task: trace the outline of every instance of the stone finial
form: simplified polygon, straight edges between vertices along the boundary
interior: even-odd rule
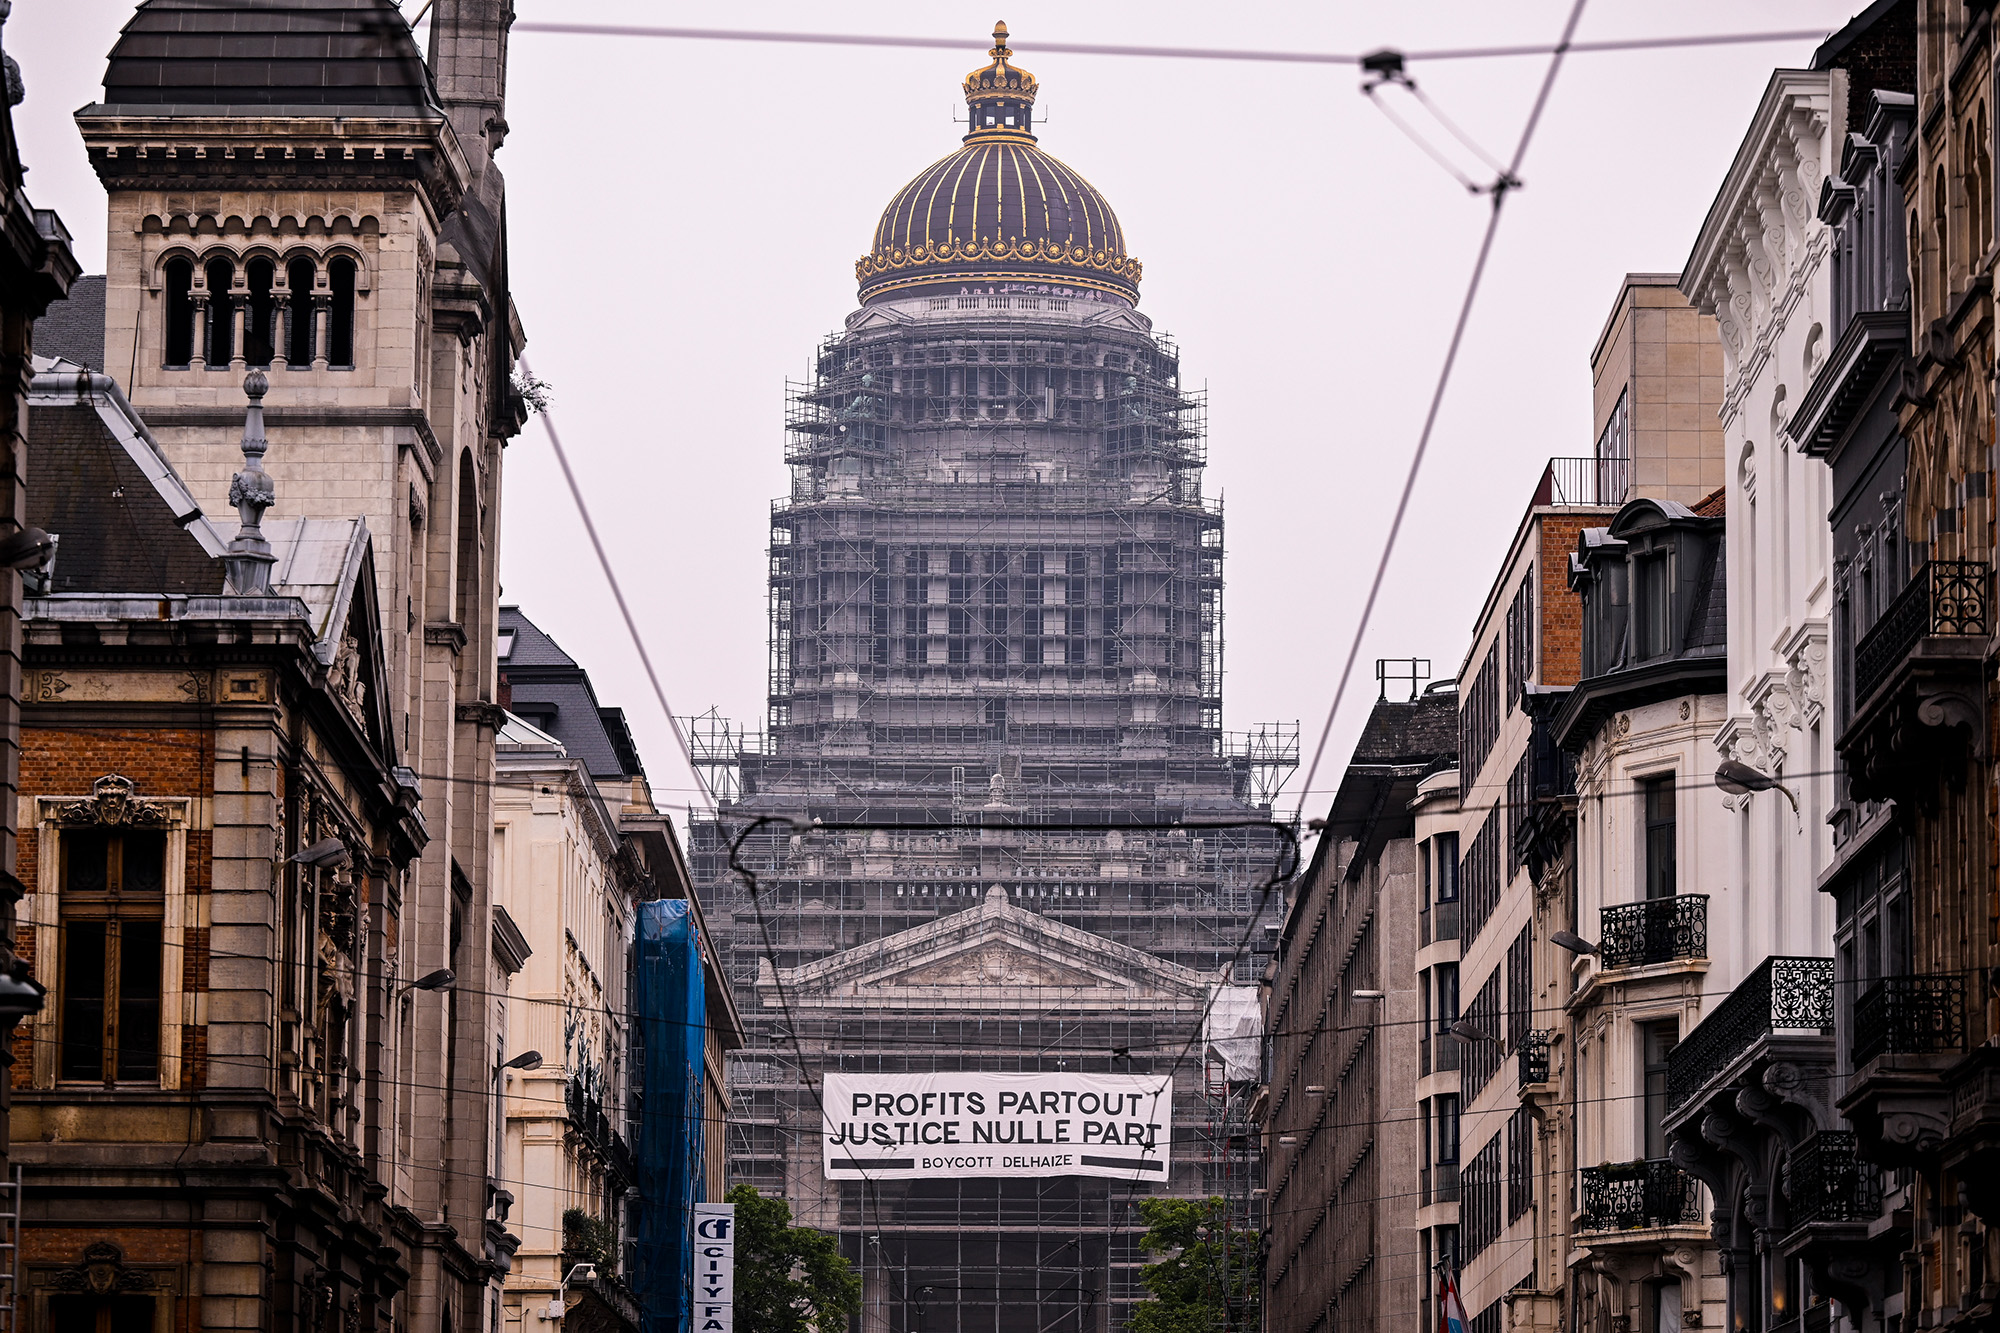
[[[275,501],[275,484],[261,464],[268,445],[264,432],[262,400],[269,387],[264,372],[251,369],[243,383],[248,402],[241,446],[246,465],[233,476],[227,501],[238,510],[241,527],[224,556],[227,573],[227,592],[242,596],[259,596],[269,593],[271,567],[276,559],[261,532],[261,516]]]

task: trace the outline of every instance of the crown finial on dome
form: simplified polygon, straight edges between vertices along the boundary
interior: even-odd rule
[[[1012,53],[1008,45],[1009,32],[1003,20],[993,28],[994,45],[989,52],[991,63],[966,75],[963,86],[970,113],[966,142],[1006,138],[1033,143],[1032,112],[1038,86],[1033,74],[1010,64]]]

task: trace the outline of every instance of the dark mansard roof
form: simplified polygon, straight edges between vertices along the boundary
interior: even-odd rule
[[[153,114],[226,114],[260,110],[277,114],[390,115],[439,112],[428,71],[406,21],[388,0],[144,0],[110,52],[104,83],[104,105],[110,109]]]
[[[568,755],[583,762],[593,778],[637,777],[644,772],[623,710],[599,705],[587,672],[515,606],[502,606],[499,625],[504,644],[499,663],[508,684],[509,710],[561,742]]]

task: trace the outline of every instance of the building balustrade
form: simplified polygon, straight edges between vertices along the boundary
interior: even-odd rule
[[[1700,1183],[1666,1158],[1580,1168],[1581,1215],[1578,1229],[1588,1232],[1625,1231],[1701,1224]]]
[[[1827,1223],[1863,1223],[1873,1220],[1880,1211],[1879,1178],[1875,1168],[1861,1158],[1857,1134],[1844,1130],[1820,1130],[1789,1152],[1784,1183],[1793,1227]]]
[[[1523,1087],[1547,1083],[1551,1076],[1551,1032],[1546,1030],[1533,1030],[1528,1033],[1518,1048],[1519,1082]]]
[[[1891,1054],[1929,1054],[1965,1050],[1967,1037],[1964,978],[1957,976],[1903,976],[1882,979],[1861,993],[1854,1004],[1851,1062],[1857,1069],[1881,1056]]]
[[[1696,1092],[1736,1062],[1759,1041],[1781,1031],[1831,1032],[1834,1021],[1832,959],[1775,956],[1766,958],[1711,1014],[1696,1025],[1668,1056],[1667,1099],[1670,1112],[1683,1106]]]
[[[1460,1201],[1460,1168],[1456,1162],[1448,1162],[1420,1167],[1420,1206],[1456,1203]]]
[[[1682,894],[1601,908],[1599,959],[1604,968],[1621,968],[1707,957],[1706,922],[1707,894]]]
[[[1875,624],[1857,642],[1854,649],[1854,695],[1857,705],[1874,694],[1925,637],[1979,637],[1992,633],[1991,568],[1981,561],[1932,560],[1926,563]]]

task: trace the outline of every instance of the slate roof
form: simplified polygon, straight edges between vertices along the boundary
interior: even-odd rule
[[[509,710],[534,728],[557,739],[569,756],[583,762],[593,779],[643,776],[643,768],[622,710],[600,706],[587,672],[515,606],[502,606],[498,625],[502,634],[513,631],[512,649],[498,660],[507,685]]]
[[[224,568],[179,521],[175,512],[89,404],[55,407],[37,403],[29,412],[30,467],[26,492],[26,522],[60,537],[50,591],[56,593],[103,592],[220,595],[223,589]]]
[[[104,352],[106,275],[91,275],[78,278],[72,285],[67,299],[50,304],[45,314],[34,322],[33,351],[39,357],[58,357],[89,369],[103,370]]]
[[[104,107],[155,115],[243,112],[362,115],[441,114],[430,76],[406,21],[391,0],[144,0],[113,46],[104,78]]]

